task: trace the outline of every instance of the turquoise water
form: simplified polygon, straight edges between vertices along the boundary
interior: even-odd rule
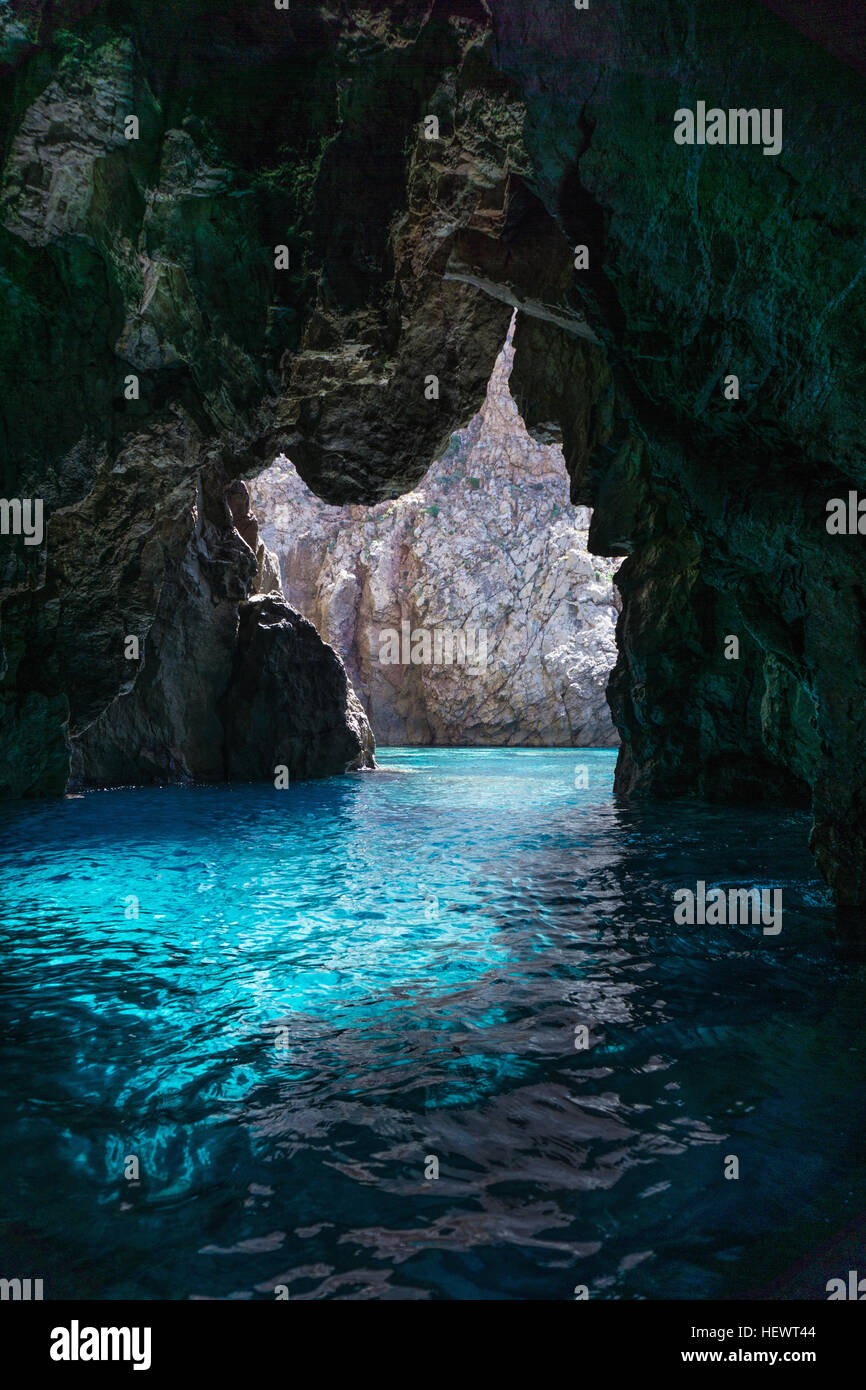
[[[826,1247],[866,1210],[864,1165],[863,955],[834,936],[833,917],[807,852],[808,816],[753,809],[620,806],[612,797],[613,751],[384,749],[381,772],[293,786],[120,790],[0,810],[3,1065],[0,1098],[0,1274],[43,1277],[46,1296],[270,1299],[280,1284],[295,1298],[573,1298],[576,1284],[603,1298],[736,1296],[785,1285],[817,1298],[836,1271]],[[753,926],[675,927],[672,892],[701,878],[712,884],[782,888],[785,925],[776,938]],[[724,1179],[726,1156],[739,1157],[740,1179]],[[591,1047],[575,1048],[577,1027],[588,1027]],[[574,785],[579,763],[589,767],[589,787]]]

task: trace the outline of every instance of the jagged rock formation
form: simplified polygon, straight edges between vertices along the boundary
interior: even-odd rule
[[[592,271],[579,280],[581,298],[604,346],[617,391],[612,435],[599,452],[569,451],[575,497],[596,502],[591,547],[629,555],[617,576],[625,607],[618,631],[619,661],[609,690],[613,714],[623,739],[616,784],[623,793],[813,802],[815,856],[841,904],[866,899],[866,665],[863,658],[862,540],[826,534],[826,501],[864,484],[863,356],[857,345],[866,327],[863,250],[866,84],[760,6],[619,8],[590,11],[587,27],[566,26],[556,59],[544,45],[554,7],[544,3],[519,17],[510,5],[497,14],[499,62],[521,82],[528,50],[538,55],[525,132],[540,195],[572,242],[589,245]],[[671,138],[673,110],[701,101],[784,111],[784,147],[776,158],[755,147],[678,147]],[[520,327],[512,389],[529,422],[548,419],[567,397],[568,379],[584,353],[535,322]],[[740,400],[726,400],[723,388],[729,372],[740,378]],[[740,660],[724,659],[726,634],[740,635]]]
[[[345,671],[335,651],[323,643],[315,628],[272,592],[242,603],[234,670],[225,699],[226,773],[229,780],[264,780],[280,765],[288,768],[292,778],[312,778],[373,765],[374,743],[365,713],[346,678]]]
[[[246,485],[236,479],[218,494],[207,492],[200,480],[196,503],[184,516],[189,535],[182,563],[164,582],[157,610],[126,688],[72,743],[71,775],[73,787],[123,785],[175,781],[272,780],[277,766],[286,766],[292,779],[330,775],[374,764],[374,742],[369,725],[337,655],[296,611],[282,600],[273,557],[260,540]]]
[[[479,406],[513,306],[520,306],[511,389],[528,427],[542,443],[561,441],[576,504],[593,507],[592,549],[626,557],[611,708],[622,738],[617,787],[626,794],[812,801],[816,859],[842,905],[866,901],[866,685],[862,537],[826,534],[826,501],[866,487],[863,373],[866,86],[856,32],[832,30],[831,53],[797,32],[800,0],[594,4],[582,12],[558,0],[423,0],[337,8],[143,0],[33,0],[0,8],[2,194],[0,383],[2,496],[44,498],[49,516],[46,547],[0,544],[2,790],[16,794],[62,790],[70,746],[130,682],[122,636],[152,629],[164,589],[183,569],[196,490],[217,494],[216,477],[250,477],[283,450],[316,493],[332,503],[376,503],[410,489]],[[698,101],[784,111],[784,150],[674,144],[673,112]],[[814,33],[831,0],[815,0],[804,19]],[[130,103],[140,121],[138,141],[122,133]],[[725,634],[740,636],[740,659],[724,660]],[[726,374],[740,377],[740,400],[724,398]],[[574,246],[588,247],[589,269],[575,269]],[[275,269],[275,246],[286,245],[290,269]],[[425,139],[425,117],[438,118],[438,138]],[[129,374],[139,376],[139,399],[126,395]]]
[[[369,760],[372,740],[339,664],[286,607],[280,622],[268,621],[270,660],[304,674],[269,704],[270,735],[259,710],[260,756],[227,753],[229,679],[250,685],[238,662],[258,645],[239,611],[248,597],[277,583],[265,550],[249,537],[258,565],[234,528],[225,493],[233,456],[246,457],[250,405],[260,400],[268,384],[259,353],[268,305],[268,278],[248,207],[225,199],[235,190],[235,177],[213,164],[185,128],[166,130],[160,104],[142,71],[142,54],[132,34],[115,34],[97,24],[84,38],[62,29],[53,35],[53,73],[27,70],[18,78],[33,98],[10,133],[0,203],[9,331],[0,347],[5,376],[15,382],[4,407],[3,495],[31,493],[44,497],[51,520],[44,554],[4,540],[2,629],[5,661],[0,697],[0,729],[4,750],[0,790],[16,795],[62,790],[70,772],[76,785],[112,785],[154,780],[273,776],[272,744],[309,736],[307,751],[283,757],[293,776],[330,774]],[[317,714],[290,703],[299,687],[316,690]],[[141,662],[125,657],[128,634],[142,641]],[[138,117],[137,140],[125,138],[126,116]],[[39,6],[27,14],[41,40]],[[50,27],[64,18],[62,5],[46,22]],[[12,30],[21,49],[21,20]]]
[[[249,483],[263,535],[279,560],[284,593],[341,655],[380,743],[615,746],[618,741],[604,693],[614,661],[618,599],[611,579],[616,564],[587,554],[588,510],[571,508],[561,450],[534,442],[525,431],[507,387],[513,355],[512,329],[492,372],[484,407],[426,474],[421,484],[392,503],[334,508],[314,497],[285,457]],[[452,647],[469,632],[469,661],[401,663],[390,663],[386,636],[406,624],[409,632],[452,633]],[[483,639],[484,661],[475,652]]]

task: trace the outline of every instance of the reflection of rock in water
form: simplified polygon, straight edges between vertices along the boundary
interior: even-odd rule
[[[249,485],[265,542],[278,553],[285,595],[341,654],[380,743],[617,744],[604,693],[614,659],[618,600],[612,584],[613,562],[586,553],[589,510],[570,506],[568,480],[559,447],[539,445],[527,434],[507,386],[513,357],[510,333],[493,373],[484,406],[412,493],[373,507],[330,507],[312,495],[284,456]],[[399,632],[405,622],[410,632],[451,630],[468,638],[486,631],[487,665],[471,672],[456,664],[386,664],[380,661],[383,631]]]

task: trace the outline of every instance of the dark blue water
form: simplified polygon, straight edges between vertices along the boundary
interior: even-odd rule
[[[612,796],[612,751],[384,750],[385,772],[294,786],[116,791],[2,810],[0,831],[3,1064],[0,1115],[0,1276],[43,1277],[46,1296],[272,1299],[279,1284],[294,1298],[573,1298],[576,1284],[603,1298],[705,1297],[763,1292],[800,1270],[800,1291],[817,1298],[837,1271],[826,1246],[866,1211],[863,956],[834,936],[833,917],[807,852],[808,816],[759,810],[617,806]],[[672,892],[699,879],[718,885],[783,889],[783,932],[770,938],[758,926],[676,927]],[[589,765],[589,788],[575,787],[575,764]],[[727,1156],[739,1158],[740,1179],[724,1178]],[[589,1027],[590,1048],[574,1047],[579,1026]]]

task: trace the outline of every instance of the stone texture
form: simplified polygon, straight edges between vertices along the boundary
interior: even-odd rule
[[[830,537],[825,530],[825,501],[864,484],[863,336],[866,325],[862,248],[866,91],[862,80],[759,6],[595,7],[569,26],[551,3],[530,8],[496,7],[498,61],[524,86],[528,116],[525,134],[540,196],[574,241],[590,245],[592,273],[579,282],[588,317],[605,349],[616,391],[610,438],[570,457],[575,497],[595,504],[591,547],[628,556],[618,578],[624,601],[610,703],[623,739],[616,788],[627,794],[813,802],[817,860],[841,904],[860,904],[866,895],[865,717],[861,538]],[[697,100],[784,110],[784,150],[776,159],[750,148],[676,147],[671,137],[672,112]],[[519,329],[514,392],[528,419],[548,419],[565,399],[563,358],[583,359],[571,343],[542,357],[538,324]],[[741,400],[725,401],[722,378],[731,371],[740,376]],[[723,660],[725,634],[740,634],[740,661]],[[558,23],[561,45],[554,54],[548,35]]]
[[[213,780],[226,774],[221,705],[234,665],[239,606],[251,593],[280,588],[273,557],[257,541],[252,552],[233,528],[223,494],[235,459],[248,463],[250,441],[260,432],[255,413],[267,384],[261,354],[268,328],[268,263],[260,245],[255,216],[236,178],[211,157],[214,146],[193,120],[198,144],[186,127],[168,128],[145,68],[148,54],[130,37],[87,22],[95,6],[30,7],[26,29],[32,46],[52,43],[35,68],[32,64],[17,75],[23,111],[13,124],[0,194],[0,288],[8,328],[0,342],[3,387],[3,495],[42,495],[48,516],[47,545],[42,550],[5,538],[0,556],[2,793],[15,795],[62,791],[71,772],[77,786],[172,780]],[[362,742],[344,678],[320,642],[321,669],[333,675],[332,723],[342,702],[345,725],[331,755],[322,743],[295,760],[293,776],[304,764],[340,772]],[[282,726],[302,728],[302,714],[276,700],[270,716]],[[133,111],[139,118],[139,140],[124,138],[124,117]],[[125,659],[126,636],[140,638],[139,662]],[[19,22],[11,57],[27,56]],[[63,18],[84,19],[82,33],[62,30]],[[159,63],[149,65],[152,84],[158,85]],[[287,627],[274,640],[295,641]]]
[[[141,660],[128,663],[127,687],[87,728],[72,736],[71,785],[75,788],[173,782],[273,779],[275,764],[286,765],[292,779],[331,775],[374,763],[374,740],[339,659],[311,627],[272,590],[275,561],[260,540],[247,489],[239,479],[227,484],[213,469],[199,479],[195,503],[180,518],[187,540],[182,562],[165,577],[154,622],[141,642]],[[258,680],[253,665],[261,658],[262,672]]]
[[[279,13],[271,7],[135,0],[121,9],[93,0],[30,0],[0,14],[2,209],[0,232],[0,480],[3,496],[42,496],[49,512],[47,547],[0,549],[2,792],[19,795],[62,791],[70,745],[130,682],[121,642],[130,625],[148,635],[165,589],[184,567],[196,490],[257,472],[284,449],[312,489],[332,504],[378,503],[416,486],[449,439],[478,409],[513,306],[521,307],[511,388],[528,428],[546,445],[561,441],[575,504],[593,507],[592,550],[625,557],[612,709],[622,740],[616,786],[622,795],[812,800],[816,859],[842,906],[866,902],[866,690],[862,538],[826,535],[825,502],[866,484],[864,225],[866,90],[858,32],[822,22],[838,5],[779,3],[621,0],[579,11],[561,1],[408,0],[348,9],[313,3]],[[672,112],[697,100],[784,109],[784,151],[674,145]],[[143,138],[118,144],[115,123],[132,90]],[[724,663],[725,633],[740,634],[741,660]],[[740,376],[741,400],[723,400],[725,373]],[[574,245],[590,247],[590,270],[574,271]],[[274,270],[274,245],[289,246],[290,270]],[[802,35],[788,17],[827,38],[831,52]],[[438,116],[440,140],[423,139],[425,115]],[[129,371],[141,377],[138,401],[122,392]],[[439,399],[425,399],[423,382],[437,375]]]
[[[587,554],[588,510],[571,506],[561,449],[536,443],[526,433],[508,389],[513,353],[511,330],[492,374],[483,408],[410,493],[373,507],[330,507],[311,494],[285,457],[256,477],[250,485],[262,532],[279,560],[284,593],[342,656],[380,744],[493,744],[614,746],[618,741],[604,693],[616,655],[614,632],[619,602],[611,579],[616,564]],[[382,661],[383,635],[403,627],[486,635],[484,664],[394,664]]]
[[[367,719],[347,680],[345,671],[336,653],[322,641],[314,626],[273,593],[253,597],[241,605],[234,670],[224,704],[226,739],[226,776],[234,782],[273,779],[275,767],[286,766],[292,778],[314,778],[373,766],[374,745]]]
[[[234,528],[249,547],[256,559],[256,573],[253,589],[254,593],[262,594],[272,592],[282,595],[278,556],[260,539],[259,522],[252,510],[249,488],[242,480],[237,479],[230,484],[225,493]]]

